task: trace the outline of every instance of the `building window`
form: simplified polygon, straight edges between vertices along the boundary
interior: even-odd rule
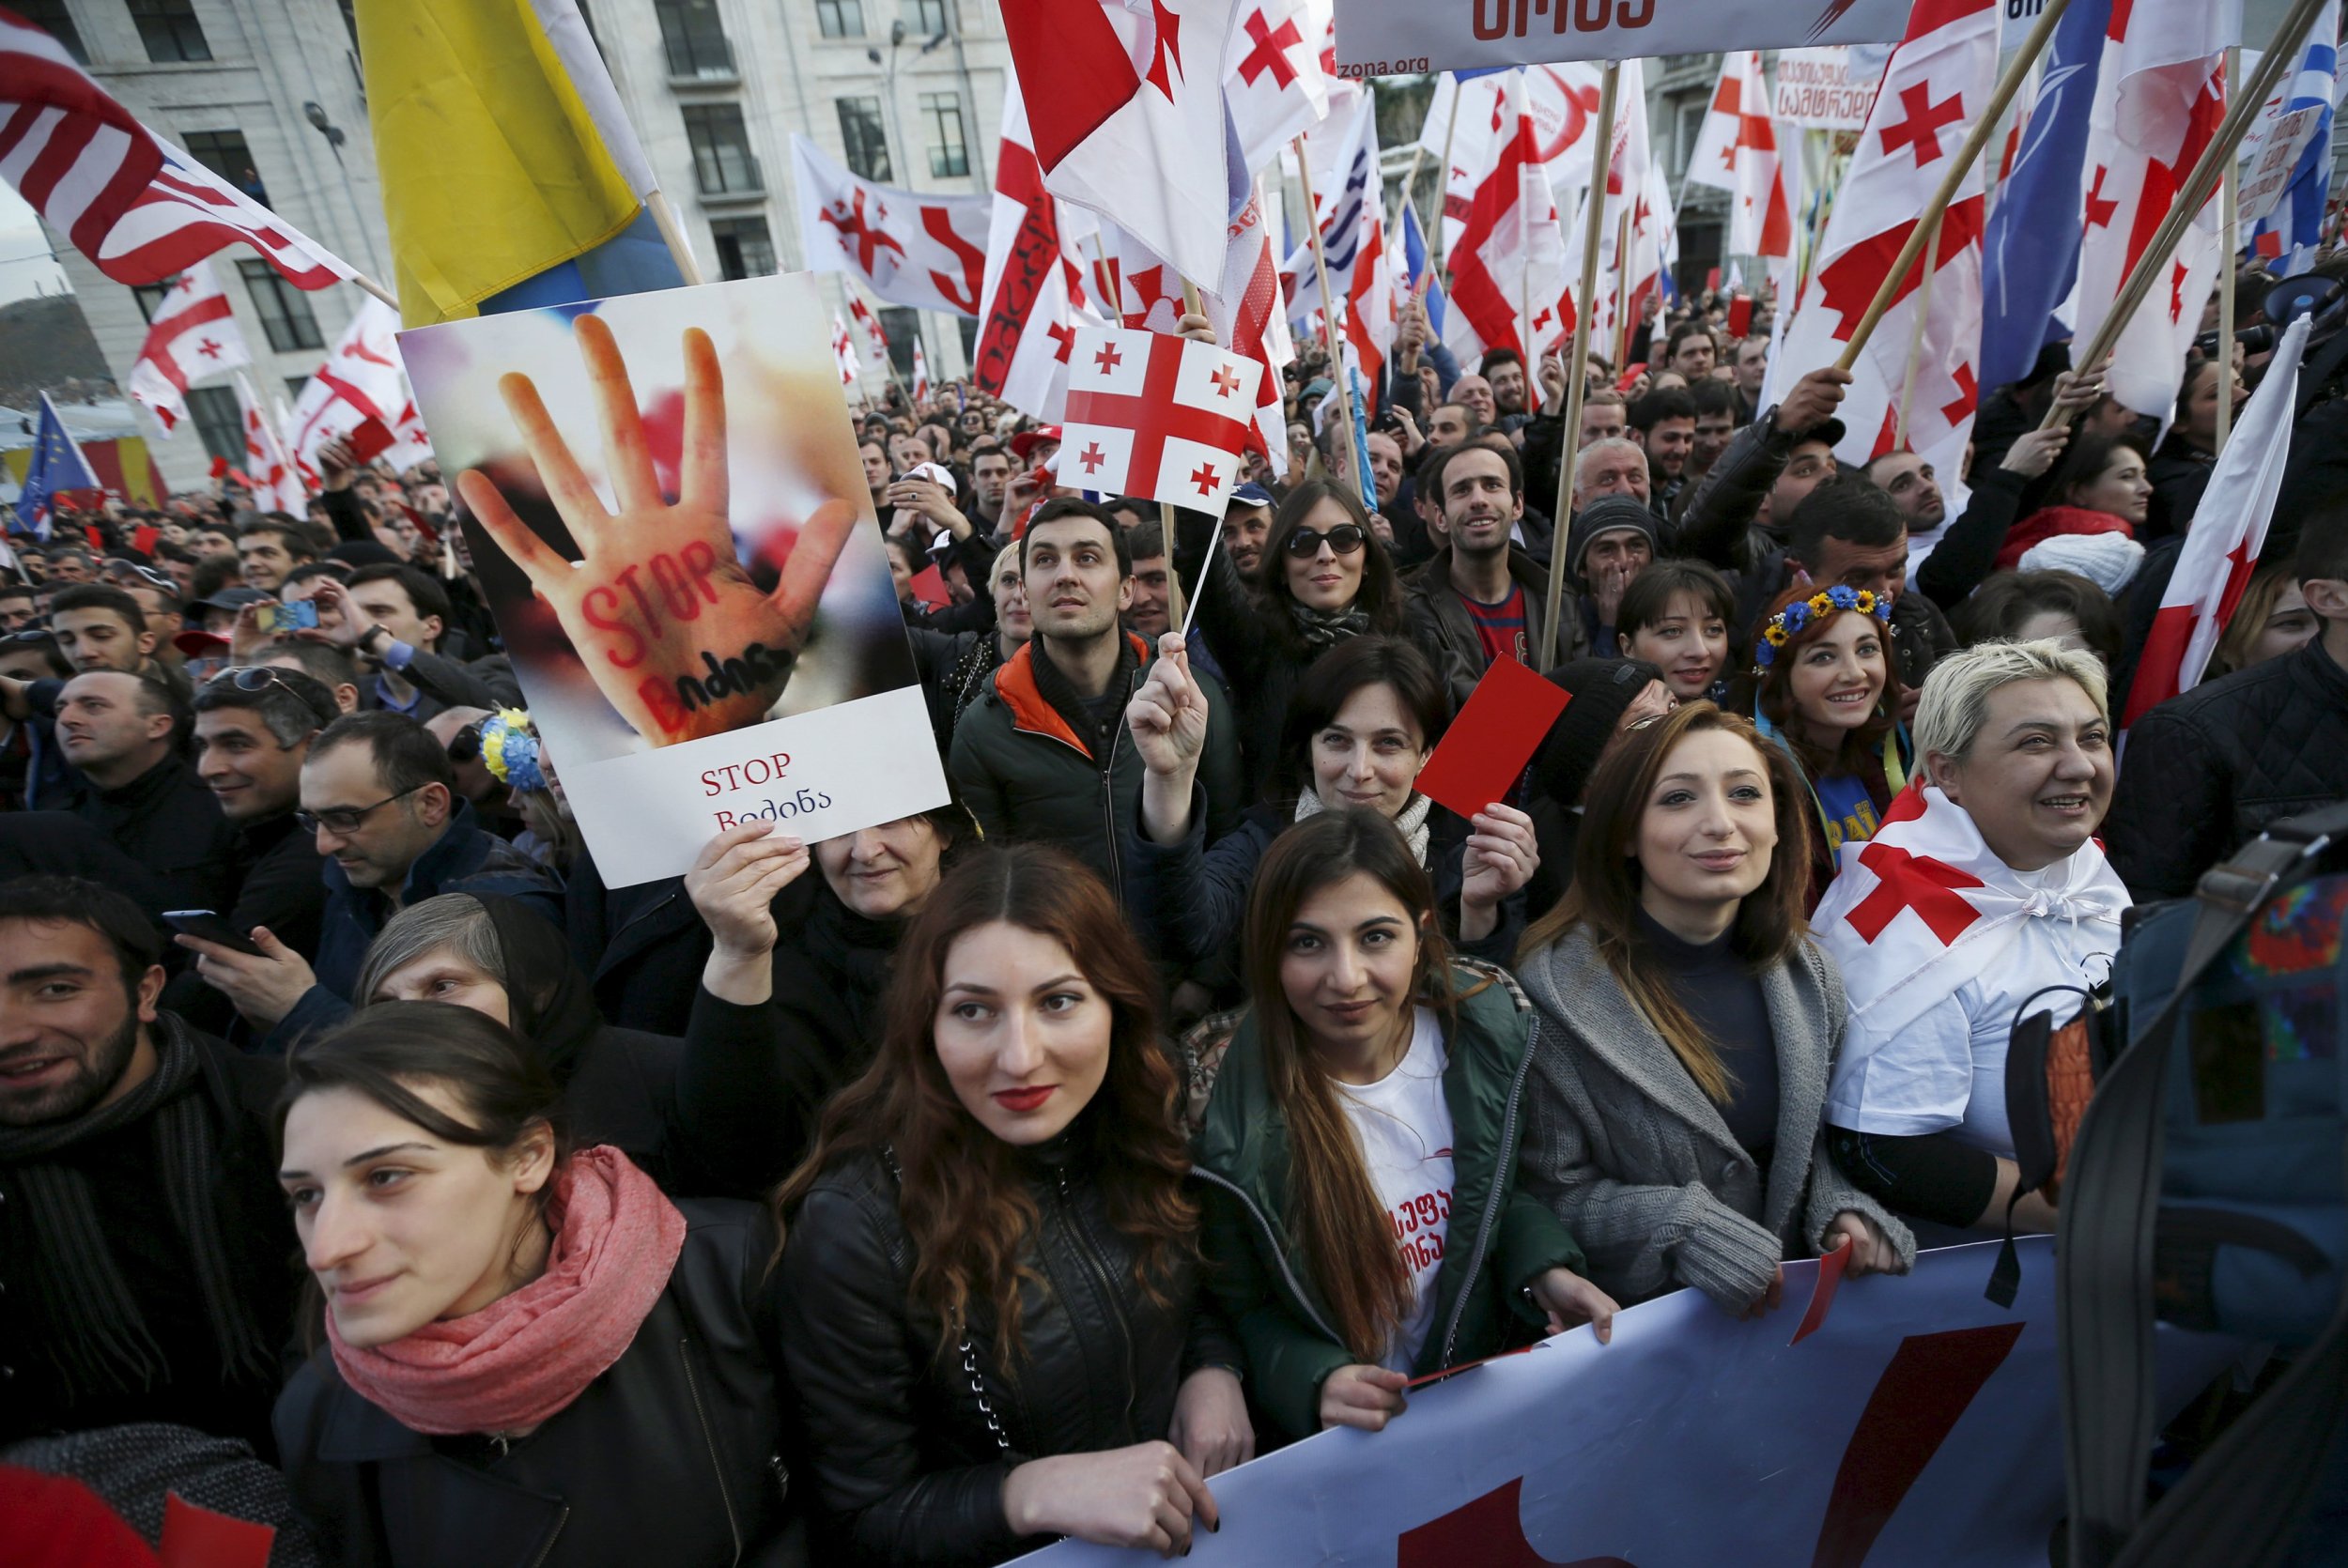
[[[272,349],[278,353],[323,348],[323,337],[303,292],[286,281],[266,261],[243,258],[238,265]]]
[[[904,0],[902,13],[909,31],[923,38],[934,38],[948,31],[948,12],[947,0]]]
[[[825,38],[860,38],[866,33],[860,0],[815,0],[821,36]]]
[[[733,78],[737,72],[715,0],[656,0],[655,8],[665,44],[669,75],[673,78]]]
[[[710,226],[722,279],[733,280],[771,275],[778,269],[768,226],[763,218],[714,220]]]
[[[889,358],[898,375],[909,383],[913,371],[912,355],[921,329],[919,312],[914,308],[884,306],[876,312],[888,341]]]
[[[192,158],[230,184],[253,194],[266,206],[266,197],[255,193],[260,186],[250,146],[239,130],[186,132],[180,139],[183,148]]]
[[[213,58],[193,8],[193,0],[129,0],[129,8],[151,62],[202,62]]]
[[[132,291],[144,320],[151,325],[158,310],[178,282],[176,276],[158,284],[134,286]]]
[[[894,177],[883,125],[880,100],[867,97],[836,100],[847,165],[859,177],[884,182]]]
[[[682,112],[694,161],[699,191],[704,196],[755,193],[763,190],[763,178],[758,161],[749,148],[744,119],[738,104],[685,105]]]
[[[286,405],[289,407],[298,403],[305,392],[312,377],[307,376],[295,376],[284,378]]]
[[[964,177],[969,172],[961,104],[957,93],[923,93],[920,98],[920,109],[927,131],[929,163],[932,177]]]
[[[234,387],[190,388],[184,395],[200,440],[209,454],[241,469],[247,460],[241,410]]]
[[[77,28],[64,0],[19,0],[12,8],[26,20],[53,36],[76,63],[87,65],[88,57]]]

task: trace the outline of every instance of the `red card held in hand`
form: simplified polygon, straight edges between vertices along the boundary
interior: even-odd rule
[[[1732,297],[1727,316],[1727,330],[1732,338],[1740,341],[1750,334],[1754,301],[1751,296],[1740,292]]]
[[[1493,661],[1417,777],[1418,792],[1466,819],[1506,797],[1569,699],[1567,692],[1511,657]]]
[[[926,606],[944,607],[951,602],[950,590],[938,566],[934,563],[912,576],[909,585],[916,598]]]

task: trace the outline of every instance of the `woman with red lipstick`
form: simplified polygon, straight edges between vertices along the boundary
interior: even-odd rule
[[[1564,1225],[1517,1188],[1517,1159],[1530,1013],[1495,971],[1455,963],[1439,930],[1429,878],[1392,822],[1374,811],[1348,807],[1289,828],[1262,859],[1250,902],[1243,952],[1251,1004],[1232,1031],[1205,1024],[1188,1044],[1194,1099],[1206,1098],[1197,1145],[1197,1173],[1209,1185],[1204,1243],[1212,1289],[1241,1328],[1257,1404],[1292,1438],[1338,1424],[1377,1431],[1402,1410],[1408,1383],[1586,1319],[1607,1339],[1615,1303],[1579,1274],[1583,1255]]]
[[[1519,973],[1538,1012],[1524,1151],[1525,1183],[1585,1245],[1594,1281],[1626,1301],[1692,1284],[1732,1312],[1758,1312],[1778,1304],[1782,1259],[1853,1245],[1850,1270],[1907,1269],[1915,1251],[1908,1230],[1840,1172],[1821,1139],[1831,1064],[1844,1027],[1843,993],[1833,964],[1806,935],[1800,910],[1807,799],[1793,761],[1742,719],[1696,702],[1623,738],[1601,761],[1591,782],[1574,881],[1563,903],[1529,930]]]
[[[1184,1185],[1189,1161],[1174,1114],[1177,1078],[1156,1038],[1156,976],[1100,880],[1063,851],[1019,845],[978,850],[948,874],[905,931],[875,1061],[824,1113],[813,1154],[780,1190],[785,1359],[801,1407],[826,1535],[823,1560],[897,1565],[996,1563],[1060,1535],[1175,1555],[1218,1518],[1206,1479],[1253,1454],[1236,1346],[1197,1299],[1197,1208]]]
[[[1538,854],[1531,817],[1499,802],[1466,822],[1415,792],[1415,778],[1451,719],[1450,693],[1420,648],[1403,638],[1367,635],[1347,639],[1316,659],[1305,672],[1290,705],[1283,751],[1283,799],[1249,808],[1236,829],[1206,844],[1204,795],[1196,783],[1205,712],[1181,649],[1166,650],[1126,712],[1146,772],[1135,828],[1127,837],[1125,898],[1138,930],[1165,952],[1196,961],[1228,950],[1240,930],[1258,865],[1283,827],[1332,809],[1363,806],[1393,820],[1434,881],[1444,932],[1472,956],[1503,963],[1512,957],[1524,919],[1522,891],[1538,868]]]
[[[1863,589],[1799,584],[1770,603],[1754,640],[1753,667],[1740,710],[1748,714],[1760,734],[1784,750],[1798,765],[1819,832],[1810,838],[1810,882],[1805,907],[1814,905],[1835,872],[1840,846],[1867,840],[1908,779],[1912,764],[1908,737],[1896,717],[1896,690],[1891,680],[1889,623],[1891,603]]]
[[[616,1148],[571,1148],[548,1068],[499,1022],[466,1006],[398,1002],[380,1005],[291,1055],[279,1114],[280,1172],[308,1267],[324,1301],[324,1345],[279,1398],[274,1423],[284,1468],[330,1560],[358,1568],[507,1560],[572,1568],[806,1562],[805,1536],[786,1499],[773,1287],[765,1282],[772,1222],[756,1204],[671,1200]]]

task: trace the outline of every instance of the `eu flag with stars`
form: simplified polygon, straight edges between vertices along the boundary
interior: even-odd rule
[[[100,489],[100,484],[83,453],[68,433],[46,392],[40,396],[40,416],[31,456],[17,506],[20,531],[29,530],[45,540],[51,535],[54,510],[52,499],[57,491]]]

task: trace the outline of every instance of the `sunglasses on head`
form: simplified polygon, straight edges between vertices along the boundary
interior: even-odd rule
[[[1367,539],[1367,532],[1362,526],[1348,522],[1324,531],[1301,526],[1289,536],[1285,547],[1288,554],[1300,559],[1308,559],[1317,554],[1323,542],[1337,555],[1349,555],[1363,549]]]

